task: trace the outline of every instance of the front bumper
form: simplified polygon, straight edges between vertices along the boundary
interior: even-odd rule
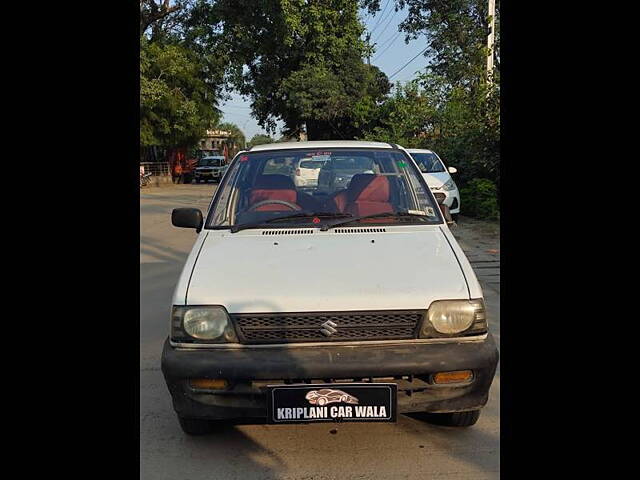
[[[443,203],[447,205],[450,209],[450,213],[455,214],[460,213],[460,197],[459,190],[456,188],[452,190],[447,191],[440,189],[439,190],[431,189],[433,194],[440,193],[445,195],[445,199]]]
[[[166,340],[162,355],[162,370],[173,400],[174,409],[181,417],[217,419],[250,419],[265,420],[267,411],[264,387],[268,384],[291,383],[331,383],[336,380],[375,381],[388,381],[391,376],[398,385],[398,409],[399,413],[418,412],[439,413],[479,409],[486,404],[498,361],[498,353],[493,337],[489,334],[483,341],[453,343],[428,343],[402,342],[352,345],[290,346],[262,348],[206,349],[176,349]],[[433,373],[466,369],[474,370],[474,378],[469,384],[435,385],[429,381]],[[215,393],[192,389],[189,383],[190,378],[226,379],[230,388]]]

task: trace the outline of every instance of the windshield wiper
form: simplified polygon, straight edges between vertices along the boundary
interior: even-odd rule
[[[294,219],[315,217],[322,218],[339,218],[352,217],[352,215],[347,213],[321,212],[313,212],[311,213],[303,212],[282,216],[269,219],[259,222],[236,225],[232,226],[230,230],[232,234],[241,230],[253,228],[257,228],[265,224]]]
[[[321,227],[321,231],[327,231],[328,229],[348,224],[349,223],[365,219],[386,217],[389,216],[401,217],[428,218],[432,218],[428,216],[429,215],[407,212],[387,212],[381,213],[361,216],[350,218],[346,220],[341,221],[330,224],[326,224]]]

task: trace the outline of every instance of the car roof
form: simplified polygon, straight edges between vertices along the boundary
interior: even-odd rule
[[[223,159],[226,157],[222,156],[205,156],[201,158],[201,160],[210,159]]]
[[[405,149],[410,153],[434,153],[432,150],[424,149]]]
[[[343,147],[352,148],[377,148],[392,149],[395,147],[388,143],[362,141],[340,140],[331,140],[329,141],[316,141],[294,142],[286,142],[257,145],[249,149],[251,152],[262,151],[288,149],[319,148],[339,148]]]

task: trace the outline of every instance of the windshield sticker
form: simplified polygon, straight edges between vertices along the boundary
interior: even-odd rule
[[[240,161],[243,162],[244,162],[248,161],[249,157],[246,155],[244,155],[240,157]]]
[[[307,152],[306,155],[308,157],[314,157],[330,158],[332,153],[333,152],[319,151],[317,152]]]
[[[404,160],[399,160],[398,162],[397,160],[397,165],[402,168],[406,167],[407,166],[406,162],[402,161]]]

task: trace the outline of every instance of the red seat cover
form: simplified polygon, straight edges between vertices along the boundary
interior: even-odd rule
[[[272,175],[264,175],[258,178],[250,194],[249,200],[250,206],[259,202],[267,200],[279,200],[288,202],[297,206],[297,193],[293,181],[285,175],[274,174]],[[290,210],[287,206],[280,204],[266,204],[255,209],[255,211],[275,211]]]
[[[347,201],[346,212],[355,216],[370,215],[381,213],[393,212],[394,210],[390,202],[390,187],[388,177],[371,174],[356,174],[352,179],[347,190]]]

